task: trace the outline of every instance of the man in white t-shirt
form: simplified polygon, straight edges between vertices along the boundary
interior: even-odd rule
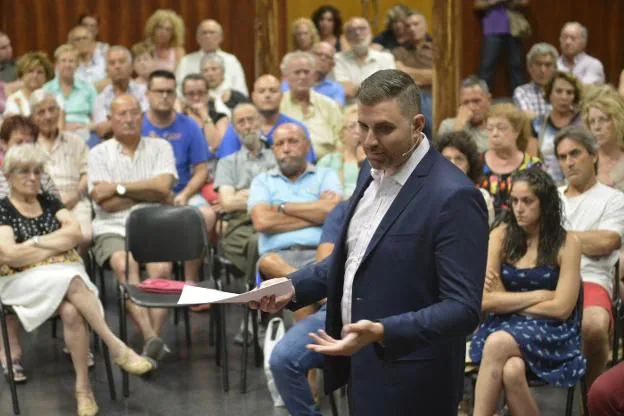
[[[581,275],[584,291],[584,306],[582,332],[584,353],[587,359],[587,380],[589,386],[605,368],[608,360],[609,346],[609,333],[613,323],[611,295],[614,283],[614,268],[619,256],[619,250],[624,232],[624,194],[598,182],[595,168],[597,160],[596,140],[586,129],[570,127],[561,130],[554,139],[556,155],[568,184],[559,188],[564,212],[565,228],[576,233],[582,243]]]

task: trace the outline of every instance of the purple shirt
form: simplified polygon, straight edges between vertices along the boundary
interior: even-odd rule
[[[493,7],[486,10],[482,19],[483,33],[485,36],[489,35],[506,34],[510,34],[510,26],[506,6],[499,6]]]

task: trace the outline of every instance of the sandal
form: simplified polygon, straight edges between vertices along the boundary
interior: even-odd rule
[[[24,369],[19,360],[13,361],[12,367],[13,369],[13,378],[14,382],[19,384],[21,383],[25,383],[28,379],[24,373]],[[7,365],[3,361],[1,364],[4,375],[8,380],[9,374]]]
[[[77,416],[95,416],[99,412],[99,408],[95,400],[93,392],[89,390],[89,392],[75,392],[77,407]]]
[[[149,357],[155,360],[162,360],[167,355],[171,352],[171,351],[161,338],[157,337],[153,337],[148,339],[144,346],[142,354],[144,356]]]
[[[95,359],[94,354],[90,351],[89,350],[88,361],[88,368],[93,368],[95,365]],[[65,354],[71,359],[71,355],[67,347],[65,346],[62,351]]]

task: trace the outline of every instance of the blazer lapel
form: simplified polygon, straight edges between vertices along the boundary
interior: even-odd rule
[[[367,248],[360,264],[360,267],[365,261],[398,217],[405,209],[411,201],[418,193],[424,184],[431,168],[435,161],[437,153],[432,147],[416,167],[382,219],[373,236]]]

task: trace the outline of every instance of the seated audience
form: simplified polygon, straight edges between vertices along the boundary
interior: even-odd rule
[[[427,38],[427,23],[424,16],[420,13],[416,12],[410,12],[405,19],[405,28],[407,35],[407,40],[403,44],[392,51],[395,59],[396,68],[409,74],[414,80],[420,89],[421,97],[421,113],[425,116],[426,124],[424,131],[427,136],[431,137],[432,132],[431,125],[433,107],[432,106],[433,61],[433,48],[432,43]]]
[[[275,346],[270,357],[270,368],[278,391],[289,413],[295,415],[311,415],[318,416],[322,414],[316,404],[306,376],[310,370],[323,367],[324,355],[305,348],[310,342],[309,333],[315,333],[325,327],[326,311],[326,306],[324,302],[318,311],[315,304],[313,314],[298,321]],[[330,255],[338,238],[348,205],[346,201],[336,206],[328,215],[322,227],[322,233],[315,257],[315,261],[321,261]],[[272,275],[282,277],[298,270],[284,261],[280,256],[263,256],[263,263],[273,262],[271,265],[261,265],[261,267],[273,269]],[[308,306],[301,309],[309,309]]]
[[[255,262],[251,259],[257,259],[257,237],[251,219],[247,211],[247,206],[251,181],[259,174],[265,172],[276,167],[275,157],[269,146],[263,139],[261,131],[261,125],[262,119],[258,111],[252,104],[245,103],[237,105],[233,112],[232,123],[243,144],[240,150],[221,159],[217,165],[214,185],[217,192],[222,210],[230,216],[220,242],[225,255],[234,265],[234,276],[240,276],[253,277],[255,273]]]
[[[459,131],[457,132],[450,132],[438,137],[434,143],[438,152],[461,170],[479,187],[483,172],[483,162],[474,141],[466,131]],[[479,188],[485,200],[488,214],[488,222],[491,226],[495,218],[494,207],[492,197],[486,189]]]
[[[76,77],[77,64],[78,60],[78,51],[72,46],[67,44],[59,46],[55,51],[55,57],[57,74],[55,78],[44,85],[44,90],[55,95],[62,105],[59,109],[63,111],[64,116],[63,130],[73,132],[77,134],[86,142],[89,138],[91,122],[91,118],[94,108],[97,93],[93,85]]]
[[[112,124],[110,118],[112,104],[116,97],[123,95],[129,94],[135,97],[140,103],[142,112],[147,111],[148,103],[146,96],[146,86],[136,83],[131,79],[132,67],[132,57],[127,47],[116,45],[109,48],[106,57],[106,68],[111,84],[105,87],[96,97],[95,106],[93,117],[95,126],[94,130],[100,138],[107,138],[112,132]]]
[[[514,173],[533,167],[543,167],[540,159],[530,154],[527,149],[532,139],[530,125],[527,115],[512,104],[498,104],[491,107],[487,116],[487,127],[489,135],[489,150],[483,154],[483,177],[480,187],[488,191],[493,198],[496,215],[509,208],[510,189]]]
[[[16,64],[13,58],[13,50],[11,45],[11,41],[8,35],[0,31],[0,81],[1,81],[7,84],[14,84],[18,79]]]
[[[400,46],[409,38],[406,30],[405,19],[411,10],[406,4],[398,3],[388,9],[385,19],[385,29],[373,39],[372,47],[376,49],[384,49],[391,51]]]
[[[7,98],[5,105],[4,115],[14,114],[30,116],[31,112],[29,101],[31,94],[38,89],[42,88],[46,82],[53,78],[54,74],[54,67],[47,54],[42,52],[37,51],[35,52],[29,52],[21,56],[17,61],[17,75],[22,81],[22,87]]]
[[[538,169],[528,169],[514,175],[511,191],[511,209],[498,227],[493,230],[490,235],[482,309],[487,315],[473,336],[470,349],[470,358],[475,363],[480,363],[475,392],[474,416],[491,416],[495,411],[500,392],[504,391],[507,405],[512,414],[539,414],[539,410],[528,386],[527,374],[558,387],[574,387],[585,372],[585,359],[581,352],[580,310],[577,306],[581,282],[580,269],[581,243],[574,233],[567,233],[562,224],[561,202],[555,184],[548,174]]]
[[[101,266],[109,265],[119,282],[124,283],[126,267],[129,273],[128,283],[137,285],[140,281],[139,266],[131,256],[126,265],[125,238],[125,229],[126,221],[131,211],[151,203],[173,203],[172,187],[178,178],[172,146],[165,139],[141,137],[141,123],[142,113],[140,104],[136,98],[130,95],[122,95],[114,99],[111,108],[111,119],[114,137],[94,147],[89,153],[88,166],[88,187],[93,202],[95,215],[92,222],[94,241],[94,256],[97,263]],[[167,317],[168,310],[155,308],[147,309],[127,301],[126,307],[145,342],[142,354],[158,359],[163,357],[170,351],[159,336]],[[151,263],[145,265],[148,277],[153,278],[169,279],[171,275],[171,265],[167,263]]]
[[[199,126],[189,117],[175,111],[174,106],[176,95],[176,81],[173,72],[161,70],[156,70],[150,74],[148,84],[148,99],[150,107],[143,117],[141,132],[141,137],[162,138],[172,146],[176,165],[178,182],[173,186],[173,204],[182,206],[189,205],[196,207],[203,217],[208,233],[212,232],[216,219],[216,214],[200,192],[208,178],[208,160],[210,156],[207,143]],[[185,263],[184,272],[186,281],[198,281],[203,257]]]
[[[336,51],[332,45],[326,42],[319,42],[312,47],[311,51],[315,58],[316,66],[315,64],[314,75],[315,83],[313,87],[314,91],[333,99],[343,108],[345,104],[345,96],[344,87],[339,83],[328,78],[335,64],[334,57]],[[288,81],[284,79],[281,85],[282,92],[289,91],[289,86]],[[281,68],[282,74],[286,76],[286,68]]]
[[[378,70],[395,68],[395,63],[394,58],[391,53],[377,50],[371,47],[371,31],[370,26],[367,20],[361,17],[353,17],[346,22],[345,27],[346,37],[350,46],[350,50],[337,53],[335,57],[334,79],[343,85],[348,103],[352,103],[356,96],[362,81]]]
[[[0,147],[5,154],[15,146],[34,143],[38,135],[38,128],[29,118],[19,115],[14,115],[6,118],[0,127]],[[7,320],[8,335],[14,366],[14,381],[20,383],[27,380],[22,364],[21,366],[22,349],[19,343],[19,323],[15,315],[8,315]],[[46,193],[60,200],[60,193],[50,176],[44,171],[40,174],[39,185],[40,193]],[[0,168],[0,198],[8,198],[10,191],[10,184],[7,178]],[[0,362],[2,366],[4,374],[8,376],[8,371],[6,368],[6,361],[2,352],[4,347],[2,343],[0,342]],[[0,334],[0,341],[2,340],[1,332]]]
[[[320,39],[318,32],[313,22],[307,18],[298,18],[292,23],[290,32],[292,41],[293,51],[309,52],[314,44],[318,43]]]
[[[132,49],[133,65],[133,69],[136,76],[133,80],[136,84],[146,85],[150,74],[155,69],[154,50],[154,45],[147,41],[143,41],[133,45]]]
[[[466,131],[473,139],[477,145],[479,151],[484,152],[488,150],[489,146],[489,138],[486,126],[487,119],[487,115],[491,102],[491,97],[486,83],[475,76],[471,76],[462,81],[459,94],[460,104],[456,117],[443,120],[439,126],[438,135],[440,135],[454,131]]]
[[[320,41],[332,45],[335,51],[345,50],[349,48],[346,38],[342,35],[342,27],[343,25],[340,10],[333,6],[327,4],[321,6],[314,11],[311,18],[318,32]]]
[[[58,120],[61,112],[54,95],[40,90],[35,92],[31,97],[32,119],[39,129],[36,145],[47,157],[45,164],[45,169],[52,179],[60,192],[60,200],[65,208],[70,211],[79,223],[83,238],[80,244],[80,254],[84,256],[92,241],[91,220],[92,214],[91,207],[87,192],[87,180],[88,148],[82,138],[70,132],[58,130]]]
[[[357,117],[357,109],[354,105],[345,109],[344,116],[344,122],[341,131],[341,144],[336,152],[330,153],[319,159],[317,166],[329,168],[336,172],[341,182],[344,192],[344,198],[348,199],[352,194],[355,189],[361,164],[366,157],[360,144],[360,132]]]
[[[92,84],[98,92],[111,82],[107,79],[106,68],[106,55],[102,51],[98,50],[93,34],[87,27],[81,26],[77,26],[69,32],[68,41],[78,52],[78,67],[76,71],[76,76],[84,81]]]
[[[313,72],[315,65],[315,57],[308,52],[293,52],[286,55],[282,61],[282,65],[286,72],[286,77],[290,89],[284,94],[280,104],[280,111],[286,115],[304,123],[310,132],[310,138],[316,154],[319,159],[326,154],[335,151],[340,139],[340,129],[342,125],[342,113],[337,103],[333,100],[312,90],[313,80]]]
[[[577,22],[568,22],[563,26],[560,37],[561,51],[561,55],[557,61],[557,70],[565,72],[570,72],[576,76],[582,84],[605,83],[605,77],[603,64],[597,59],[585,53],[588,37],[588,32],[586,27]]]
[[[544,116],[551,111],[551,105],[546,101],[544,89],[554,74],[556,67],[556,62],[558,57],[558,53],[554,46],[541,42],[533,45],[527,55],[527,69],[532,81],[528,83],[520,86],[515,89],[513,95],[514,102],[521,110],[525,111],[530,118],[540,117]]]
[[[198,74],[188,74],[182,82],[182,91],[184,99],[184,104],[182,108],[182,112],[193,119],[200,127],[208,144],[211,153],[215,154],[220,145],[229,123],[228,118],[225,114],[217,112],[215,108],[214,101],[209,97],[208,88],[208,84],[205,78]]]
[[[244,72],[241,64],[235,55],[223,51],[219,48],[223,40],[223,29],[219,23],[210,19],[201,22],[198,27],[196,37],[200,50],[189,54],[183,57],[178,66],[176,73],[176,78],[179,86],[186,75],[193,73],[201,73],[200,63],[204,56],[210,54],[215,54],[220,56],[223,60],[225,67],[225,78],[229,87],[246,95],[249,95]]]
[[[184,22],[180,16],[172,10],[158,9],[148,19],[145,26],[145,39],[154,46],[154,70],[162,70],[175,71],[178,64],[185,54],[184,46]]]
[[[287,123],[293,123],[302,126],[308,139],[310,136],[308,130],[303,123],[280,112],[280,105],[283,96],[280,90],[279,80],[271,74],[260,75],[254,84],[254,88],[252,94],[252,101],[261,116],[261,132],[269,145],[273,144],[273,134],[280,125]],[[241,148],[241,143],[240,138],[232,123],[230,123],[225,133],[222,141],[217,152],[217,157],[222,158],[237,151]],[[312,163],[316,162],[316,156],[311,145],[307,156],[307,160]]]
[[[250,102],[245,94],[231,88],[225,80],[225,62],[222,57],[216,54],[210,54],[202,58],[200,66],[202,75],[203,75],[209,87],[209,94],[223,103],[227,107],[228,115],[235,106],[244,102]]]
[[[578,106],[581,100],[582,86],[577,78],[571,74],[557,71],[546,85],[545,90],[545,98],[552,106],[552,110],[545,115],[532,120],[533,135],[537,138],[539,145],[539,151],[544,161],[545,169],[557,184],[561,185],[564,179],[554,151],[554,138],[558,131],[565,127],[580,124],[581,120],[580,110]]]
[[[622,389],[624,386],[624,362],[620,363],[607,371],[596,380],[589,391],[587,400],[589,415],[594,416],[618,416],[624,414],[624,392]]]
[[[274,135],[273,150],[277,163],[277,167],[265,173],[261,173],[253,179],[249,192],[248,207],[255,230],[259,233],[258,251],[261,257],[268,253],[276,253],[295,268],[300,268],[314,260],[316,249],[320,242],[321,228],[326,216],[342,199],[342,190],[337,176],[331,169],[310,165],[305,158],[310,143],[305,137],[303,129],[298,125],[287,123],[277,128]]]
[[[154,369],[156,365],[148,359],[139,356],[114,335],[104,319],[103,309],[97,296],[97,289],[89,278],[80,257],[73,248],[83,239],[78,222],[56,197],[46,192],[40,193],[40,176],[44,168],[45,155],[31,143],[12,147],[7,154],[2,169],[10,185],[10,195],[0,200],[0,247],[2,254],[0,288],[3,304],[12,306],[16,314],[26,331],[31,332],[57,313],[63,321],[64,337],[72,359],[76,375],[75,392],[78,415],[96,415],[98,411],[89,378],[88,367],[89,327],[94,330],[110,350],[114,362],[131,374],[142,375]]]
[[[608,360],[610,328],[615,324],[612,314],[611,297],[614,282],[613,269],[619,257],[619,250],[624,229],[624,195],[620,192],[600,183],[595,172],[597,157],[595,138],[587,131],[580,128],[568,127],[558,133],[555,139],[555,151],[568,184],[559,188],[564,214],[564,225],[567,230],[577,235],[581,242],[581,274],[584,290],[584,307],[582,327],[583,352],[587,360],[587,382],[589,387],[605,368]]]
[[[96,43],[96,50],[99,54],[104,55],[109,47],[108,43],[98,41],[99,28],[100,18],[94,14],[88,13],[83,13],[78,20],[78,25],[82,25],[90,30]]]
[[[601,183],[624,192],[624,152],[622,148],[624,144],[624,100],[615,89],[609,87],[605,92],[584,101],[582,110],[583,120],[585,125],[596,139],[598,147],[597,151],[598,159],[597,171],[598,179]]]

